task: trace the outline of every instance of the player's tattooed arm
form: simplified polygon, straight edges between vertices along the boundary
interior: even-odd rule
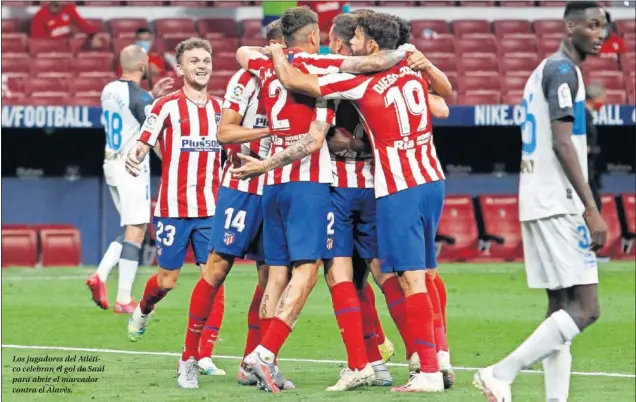
[[[269,128],[261,128],[251,129],[241,126],[242,116],[237,112],[231,109],[224,109],[222,115],[217,134],[218,141],[222,144],[239,144],[248,142],[266,137],[270,135]]]
[[[403,50],[382,50],[372,55],[366,56],[355,56],[346,58],[340,66],[340,72],[356,74],[372,73],[386,70],[394,66],[406,57],[407,52]]]

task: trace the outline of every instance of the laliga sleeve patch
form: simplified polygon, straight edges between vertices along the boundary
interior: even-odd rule
[[[142,131],[146,131],[153,132],[156,128],[157,120],[158,116],[155,114],[150,114],[147,118],[142,129]]]
[[[560,108],[564,109],[573,107],[572,97],[569,85],[567,83],[563,83],[558,87],[557,94],[558,103]]]
[[[237,84],[228,95],[226,100],[235,103],[241,103],[243,100],[243,96],[245,92],[245,86],[241,84]]]

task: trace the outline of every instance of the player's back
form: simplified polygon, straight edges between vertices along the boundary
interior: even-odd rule
[[[116,154],[125,155],[129,149],[133,147],[138,137],[141,127],[149,110],[152,99],[151,95],[132,81],[116,80],[106,85],[102,91],[101,100],[102,115],[101,119],[106,135],[106,160]]]
[[[573,128],[572,139],[583,173],[587,178],[587,148],[585,110],[585,90],[581,72],[574,62],[564,53],[560,51],[545,59],[533,72],[526,83],[522,104],[525,114],[525,119],[521,126],[522,136],[522,151],[519,194],[520,220],[525,221],[539,219],[562,214],[578,214],[583,212],[583,205],[566,176],[553,149],[553,135],[551,125],[552,121],[564,117],[573,118]]]

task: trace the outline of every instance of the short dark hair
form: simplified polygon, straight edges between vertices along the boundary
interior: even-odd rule
[[[281,27],[281,23],[280,18],[269,23],[266,28],[266,33],[265,37],[267,42],[281,38],[283,34]]]
[[[318,15],[306,6],[301,7],[294,7],[289,9],[284,12],[280,19],[282,32],[285,40],[288,46],[292,46],[303,40],[297,34],[299,30],[313,24],[318,24]]]
[[[603,8],[602,5],[595,1],[571,1],[567,3],[564,14],[564,19],[569,19],[579,17],[578,13],[579,14],[583,12],[588,9],[595,8]]]
[[[153,34],[153,33],[150,28],[146,27],[140,27],[135,31],[135,35],[145,34],[146,33]]]
[[[350,14],[340,14],[333,19],[334,29],[334,33],[341,39],[348,44],[355,35],[355,32],[358,25],[358,19],[356,15]]]
[[[176,47],[176,57],[178,62],[181,63],[181,59],[184,52],[189,50],[196,49],[202,49],[206,51],[211,54],[212,50],[210,42],[204,39],[197,37],[192,37],[179,43]]]
[[[399,36],[399,25],[394,17],[390,15],[382,13],[374,13],[363,16],[359,18],[358,24],[364,32],[365,36],[376,41],[381,49],[395,49]]]
[[[374,10],[370,9],[357,9],[352,11],[351,10],[350,14],[359,15],[363,15],[374,14],[375,12]]]
[[[409,43],[411,35],[411,28],[409,22],[399,17],[396,16],[394,17],[399,27],[399,35],[398,40],[396,46],[401,46],[401,45]]]

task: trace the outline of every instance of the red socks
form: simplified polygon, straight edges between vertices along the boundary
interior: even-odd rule
[[[447,298],[447,294],[445,286],[441,276],[437,274],[434,279],[434,282],[436,286],[440,302],[443,324],[445,331],[449,330],[448,329],[446,318]]]
[[[259,319],[259,310],[263,295],[263,289],[257,284],[248,312],[248,331],[244,353],[244,357],[253,351],[260,342],[261,338],[261,331]]]
[[[406,348],[407,359],[409,359],[412,354],[416,352],[416,349],[411,340],[407,324],[407,320],[404,294],[400,286],[398,276],[392,276],[383,283],[382,288],[390,314],[402,338]]]
[[[342,282],[337,284],[330,289],[335,316],[346,348],[349,368],[353,370],[364,368],[368,362],[365,347],[362,326],[362,316],[357,292],[352,282]]]
[[[439,371],[435,343],[433,323],[433,310],[428,293],[416,293],[406,298],[405,305],[406,305],[407,319],[411,337],[420,359],[420,371],[424,373],[435,373]]]
[[[272,352],[276,357],[291,331],[291,328],[285,322],[278,318],[275,317],[264,320],[269,320],[267,332],[263,336],[261,343],[262,346]],[[263,320],[261,320],[261,327],[263,327]]]
[[[443,322],[443,317],[439,298],[437,288],[431,275],[426,274],[426,285],[433,310],[434,336],[437,351],[448,351],[448,346],[446,337],[446,333]]]
[[[151,313],[154,309],[155,304],[164,298],[171,289],[163,289],[159,286],[157,273],[149,278],[146,284],[142,298],[140,302],[140,309],[143,314],[147,314]]]
[[[224,286],[221,284],[215,296],[213,305],[202,330],[199,345],[199,359],[206,357],[211,357],[215,346],[216,341],[218,338],[224,315]]]
[[[373,319],[375,320],[375,324],[376,328],[375,331],[377,335],[377,343],[382,345],[385,341],[385,335],[379,317],[376,307],[375,302],[375,294],[371,284],[367,282],[365,287],[363,288],[364,296],[369,302],[369,306],[372,307],[372,311],[369,311],[369,314],[373,314]],[[363,310],[363,323],[365,319]],[[361,299],[362,302],[362,296]]]
[[[201,332],[204,324],[210,314],[212,307],[215,295],[217,291],[201,277],[196,284],[192,292],[189,310],[188,322],[186,332],[184,350],[182,354],[182,360],[184,361],[191,357],[199,360],[199,343],[201,336]]]
[[[360,303],[362,318],[363,332],[367,358],[369,362],[374,362],[382,360],[382,358],[378,348],[378,337],[376,332],[377,324],[377,311],[375,308],[374,299],[369,298],[369,293],[373,294],[372,289],[370,292],[366,289],[370,289],[370,285],[367,284],[365,288],[359,292]]]

